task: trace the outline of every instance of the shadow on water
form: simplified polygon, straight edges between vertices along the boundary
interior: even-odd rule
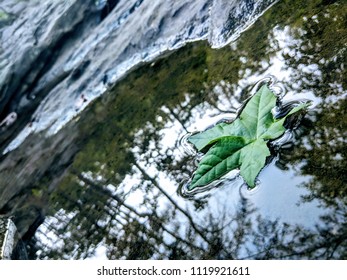
[[[16,151],[4,159],[12,167],[11,171],[0,169],[3,179],[9,181],[13,173],[41,164],[50,165],[48,170],[36,170],[33,177],[22,177],[32,182],[31,188],[8,196],[8,202],[0,207],[1,214],[14,213],[17,226],[25,222],[25,212],[31,222],[39,215],[41,223],[23,226],[22,234],[31,259],[76,259],[93,257],[117,259],[347,259],[346,142],[346,59],[347,55],[346,18],[343,11],[346,7],[344,1],[311,1],[303,4],[299,1],[281,1],[269,10],[233,44],[222,49],[210,49],[206,43],[196,42],[132,72],[108,93],[96,101],[82,114],[52,139],[30,138]],[[237,110],[249,96],[253,84],[268,75],[276,75],[286,93],[282,100],[289,102],[302,99],[312,99],[313,106],[288,141],[277,149],[274,157],[260,173],[258,187],[252,191],[247,190],[241,177],[227,179],[214,188],[186,200],[177,193],[178,186],[188,179],[196,168],[196,159],[180,145],[180,139],[189,132],[203,129],[223,118],[234,118]],[[23,149],[37,153],[36,160],[21,161]],[[35,145],[39,139],[47,142],[40,148]]]

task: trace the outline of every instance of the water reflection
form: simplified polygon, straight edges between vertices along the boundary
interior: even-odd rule
[[[16,201],[12,211],[31,208],[34,204],[46,217],[33,238],[27,238],[30,258],[47,259],[59,259],[105,257],[112,259],[229,259],[251,258],[260,259],[332,259],[346,259],[347,246],[346,161],[346,78],[346,29],[343,9],[346,5],[341,0],[331,4],[312,0],[304,7],[300,1],[282,1],[272,8],[231,46],[220,50],[211,49],[203,43],[195,43],[156,62],[136,70],[114,88],[111,93],[94,102],[75,122],[68,125],[57,137],[75,147],[72,162],[67,161],[54,176],[54,161],[51,169],[40,177],[28,195],[30,202]],[[249,193],[240,177],[224,181],[215,188],[197,195],[190,199],[183,199],[177,192],[177,187],[195,171],[194,157],[182,151],[180,139],[189,132],[200,130],[216,122],[222,115],[231,118],[236,116],[237,110],[248,97],[255,82],[269,74],[277,75],[287,93],[282,99],[287,102],[306,98],[314,100],[314,107],[302,121],[287,145],[281,147],[259,176],[259,188]],[[2,207],[1,212],[8,212],[9,204]],[[16,223],[20,223],[22,218],[18,211]],[[73,132],[68,141],[63,137]]]

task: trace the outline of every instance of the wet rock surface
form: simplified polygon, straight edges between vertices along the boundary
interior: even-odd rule
[[[15,225],[12,221],[10,217],[0,216],[0,260],[8,260],[13,259],[20,260],[24,260],[28,258],[26,250],[25,245],[18,235],[17,229]]]

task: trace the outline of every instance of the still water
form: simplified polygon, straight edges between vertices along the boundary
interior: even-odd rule
[[[11,207],[23,208],[21,217],[17,216],[18,224],[25,215],[25,208],[35,209],[40,213],[35,230],[25,241],[30,259],[83,259],[87,258],[116,259],[347,259],[346,101],[347,87],[346,71],[347,43],[346,1],[311,1],[303,4],[299,1],[281,1],[273,6],[233,43],[221,49],[213,49],[205,42],[195,42],[134,70],[61,130],[38,148],[35,144],[41,136],[23,143],[17,152],[39,153],[46,149],[45,157],[49,158],[52,152],[60,155],[50,162],[52,168],[24,194],[26,199]],[[286,138],[271,144],[272,155],[258,177],[256,189],[249,190],[241,177],[234,172],[215,186],[193,195],[185,195],[184,187],[196,168],[199,157],[184,141],[188,133],[203,130],[219,121],[234,119],[239,109],[250,96],[254,85],[261,80],[270,76],[275,80],[283,103],[310,100],[312,104],[300,122],[288,122]],[[31,164],[41,164],[39,156]],[[72,159],[64,159],[73,153]]]

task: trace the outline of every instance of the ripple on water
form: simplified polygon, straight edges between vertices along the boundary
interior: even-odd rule
[[[295,107],[303,103],[308,103],[309,100],[299,99],[294,101],[284,102],[282,104],[283,97],[285,97],[285,88],[283,84],[277,81],[277,77],[269,75],[258,81],[253,87],[251,91],[251,97],[260,89],[262,85],[267,84],[272,91],[278,96],[278,106],[275,107],[272,112],[275,118],[281,118],[287,114]],[[220,178],[205,186],[195,188],[192,190],[189,189],[190,183],[195,173],[189,178],[188,177],[182,181],[177,191],[180,196],[187,198],[191,198],[196,195],[210,191],[226,183],[229,185],[239,176],[239,170],[237,169],[229,172]],[[268,163],[273,161],[281,147],[286,146],[291,147],[294,143],[294,131],[299,125],[305,113],[299,113],[292,117],[288,118],[285,124],[287,129],[281,137],[270,142],[269,143],[272,149],[272,154]],[[195,131],[185,134],[180,140],[180,147],[186,155],[193,156],[197,167],[204,154],[196,150],[193,144],[188,141],[189,137],[202,131]],[[255,188],[250,188],[243,182],[240,187],[244,184],[245,186],[240,194],[246,198],[250,197],[258,192],[261,184],[259,179],[257,178]],[[220,123],[230,123],[234,120],[230,116],[221,114],[218,121],[214,124],[204,129],[204,131]],[[242,104],[238,110],[238,114],[240,114],[250,98]]]

